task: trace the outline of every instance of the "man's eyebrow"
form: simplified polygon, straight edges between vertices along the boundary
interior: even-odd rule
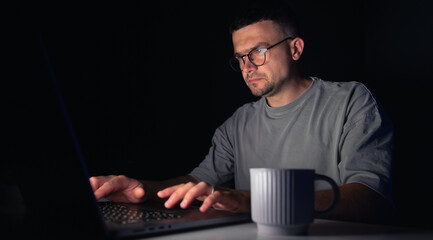
[[[254,49],[258,48],[260,46],[266,46],[270,45],[266,42],[260,42],[258,43],[254,46],[246,50],[239,52],[235,52],[234,55],[236,57],[242,56],[247,54]]]

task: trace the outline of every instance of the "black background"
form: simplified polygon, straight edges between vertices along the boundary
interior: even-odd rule
[[[192,3],[188,1],[164,2],[141,1],[130,3],[34,3],[15,6],[18,11],[6,21],[9,28],[4,37],[8,42],[4,47],[7,58],[2,84],[6,115],[5,129],[7,141],[5,158],[2,162],[2,181],[7,184],[12,185],[38,163],[31,159],[42,159],[55,149],[66,158],[73,155],[73,150],[62,149],[61,139],[67,139],[67,129],[58,114],[51,110],[60,108],[53,95],[54,90],[37,41],[38,32],[45,45],[91,175],[122,174],[142,179],[163,179],[189,173],[204,158],[209,148],[214,130],[240,106],[255,99],[244,85],[241,75],[230,70],[228,60],[233,53],[228,25],[239,3],[219,1]],[[432,179],[432,122],[431,93],[433,72],[433,3],[429,1],[385,1],[289,1],[301,21],[301,36],[306,42],[300,66],[306,75],[319,77],[329,81],[360,81],[370,88],[385,108],[395,125],[395,138],[394,191],[397,210],[396,224],[415,226],[432,227],[431,217],[433,210],[430,198],[433,194]],[[26,177],[48,174],[45,170]]]

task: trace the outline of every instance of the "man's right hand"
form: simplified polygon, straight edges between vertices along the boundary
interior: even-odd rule
[[[123,175],[112,175],[108,176],[101,176],[91,177],[89,180],[91,184],[96,199],[98,200],[102,198],[105,198],[111,201],[118,202],[123,202],[136,203],[143,202],[145,199],[146,193],[142,183],[135,179],[129,178]]]

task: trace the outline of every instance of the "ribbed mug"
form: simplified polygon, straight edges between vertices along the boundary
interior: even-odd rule
[[[308,225],[313,222],[314,217],[320,214],[330,212],[335,206],[339,199],[339,189],[335,182],[327,176],[316,174],[314,169],[284,169],[262,168],[250,168],[252,220],[257,223],[259,233],[275,235],[293,235],[306,234],[308,229]],[[325,211],[316,211],[314,208],[314,180],[325,180],[330,184],[334,192],[334,201]]]

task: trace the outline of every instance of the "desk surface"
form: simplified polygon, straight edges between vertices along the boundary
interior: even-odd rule
[[[219,240],[242,239],[250,240],[259,239],[269,239],[273,240],[288,239],[294,240],[301,239],[370,239],[417,239],[433,239],[433,230],[423,229],[417,229],[380,225],[375,225],[358,223],[335,221],[317,219],[309,227],[308,234],[303,236],[268,236],[257,233],[257,228],[255,223],[246,223],[219,227],[201,230],[185,232],[155,237],[151,239],[164,240],[162,239],[191,240],[199,239],[214,240]]]

